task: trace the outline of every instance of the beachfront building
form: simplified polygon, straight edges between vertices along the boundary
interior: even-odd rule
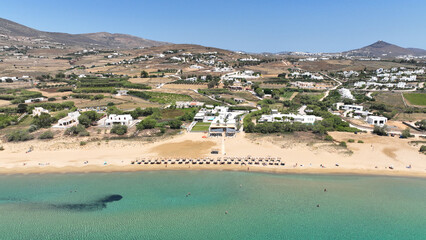
[[[49,114],[49,111],[41,107],[35,107],[32,111],[32,115],[33,117],[38,116],[42,115],[41,114],[41,113],[45,113]]]
[[[129,114],[122,115],[110,114],[104,122],[104,126],[123,125],[129,126],[133,123],[133,119],[131,115]]]
[[[217,106],[213,108],[207,108],[207,105],[206,108],[203,108],[195,115],[194,120],[195,121],[207,123],[211,123],[209,129],[209,136],[233,136],[237,133],[239,124],[241,120],[241,115],[247,113],[247,111],[230,111],[229,107],[221,106]]]
[[[278,110],[273,109],[270,115],[261,115],[261,117],[258,121],[259,123],[266,122],[298,122],[306,124],[314,124],[316,120],[317,121],[319,121],[323,119],[314,115],[307,115],[291,114],[293,113],[287,114],[283,114],[278,112]]]
[[[65,117],[57,121],[59,122],[52,127],[54,128],[65,129],[70,127],[75,126],[79,124],[78,118],[81,114],[77,111],[69,113],[67,113],[69,114]]]
[[[193,101],[176,101],[176,108],[188,108],[199,107],[203,107],[204,105],[204,103],[203,102]]]
[[[386,123],[388,119],[386,117],[376,116],[369,116],[366,118],[366,122],[372,125],[383,127]]]

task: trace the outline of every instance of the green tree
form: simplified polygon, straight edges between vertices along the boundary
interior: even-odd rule
[[[86,115],[80,115],[78,118],[79,124],[83,125],[86,128],[90,126],[92,122],[90,118]]]
[[[27,110],[27,106],[28,108],[27,104],[19,104],[17,108],[17,112],[20,113],[25,113]]]
[[[378,135],[381,136],[386,136],[387,134],[386,127],[375,126],[373,130],[373,133]]]
[[[7,135],[7,140],[10,142],[25,141],[30,140],[34,138],[32,135],[30,135],[28,131],[22,130],[16,130],[11,133]]]
[[[169,123],[170,128],[173,129],[180,129],[182,124],[182,121],[181,121],[177,119],[173,119],[175,120],[171,120]]]
[[[154,119],[150,117],[149,117],[147,118],[146,118],[140,122],[137,126],[138,131],[139,130],[148,129],[156,128],[155,127],[157,123],[158,122]]]
[[[39,128],[47,128],[51,126],[51,122],[52,123],[56,120],[47,113],[42,113],[38,116],[35,116],[32,122],[32,124],[37,126]]]
[[[416,122],[415,125],[420,129],[424,131],[426,130],[426,119],[423,119],[423,120]]]
[[[88,127],[94,122],[98,120],[99,120],[99,115],[94,111],[86,111],[85,113],[84,111],[78,119],[80,124],[84,125],[86,128]]]
[[[148,78],[149,76],[148,71],[147,73],[144,69],[142,72],[141,70],[141,78]]]
[[[401,137],[404,138],[408,138],[412,136],[410,132],[410,130],[411,129],[408,128],[404,129],[401,133]]]
[[[210,89],[215,87],[215,83],[212,81],[211,80],[208,84],[208,88]]]
[[[111,133],[114,133],[118,135],[123,135],[127,133],[127,126],[123,125],[114,125],[111,130]]]

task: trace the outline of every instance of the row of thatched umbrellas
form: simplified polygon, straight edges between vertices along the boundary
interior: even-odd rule
[[[250,156],[246,157],[217,157],[216,159],[208,157],[204,158],[143,158],[138,158],[134,161],[131,162],[131,164],[145,165],[150,164],[196,164],[201,165],[206,164],[223,165],[227,164],[228,165],[234,164],[235,165],[250,165],[273,166],[285,166],[285,163],[281,161],[280,157],[275,158],[273,157],[265,157],[267,158],[259,157],[253,157]]]

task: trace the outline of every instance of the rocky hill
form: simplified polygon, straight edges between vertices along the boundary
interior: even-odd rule
[[[107,48],[119,48],[126,49],[144,47],[160,46],[169,44],[169,43],[150,40],[134,36],[123,34],[101,32],[97,33],[79,34],[74,34],[40,31],[17,23],[6,19],[0,18],[0,39],[3,44],[47,44],[59,44],[71,46]]]
[[[344,55],[350,56],[373,57],[393,57],[406,55],[421,56],[426,55],[426,50],[415,48],[405,48],[392,44],[382,41],[378,41],[363,48],[343,52]]]

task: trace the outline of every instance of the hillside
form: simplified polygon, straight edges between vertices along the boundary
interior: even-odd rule
[[[0,18],[0,38],[4,44],[8,43],[13,44],[25,43],[28,44],[59,44],[71,46],[89,47],[87,46],[102,48],[122,48],[126,49],[144,47],[148,47],[165,45],[169,43],[150,40],[134,36],[123,34],[101,32],[97,33],[79,34],[74,34],[40,31],[14,22],[6,19]]]
[[[378,41],[363,48],[343,52],[344,55],[351,56],[375,57],[393,57],[406,55],[421,56],[426,55],[426,50],[415,48],[405,48],[392,44],[382,41]]]

